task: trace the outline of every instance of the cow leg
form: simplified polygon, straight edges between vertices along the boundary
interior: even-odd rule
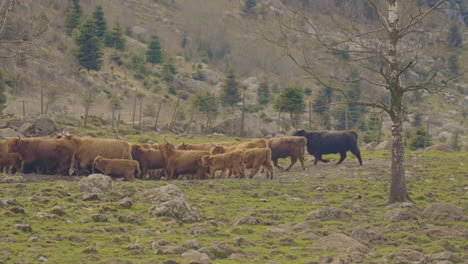
[[[337,163],[337,165],[341,164],[344,160],[346,157],[346,151],[342,152],[340,152],[340,159]]]
[[[273,179],[273,165],[272,167],[270,163],[268,163],[263,166],[266,167],[268,171],[267,176],[268,179],[268,175],[270,179]]]
[[[354,155],[358,158],[360,164],[362,167],[362,159],[360,154],[360,150],[357,148],[353,149],[351,149],[351,151],[353,154]]]
[[[301,164],[302,170],[305,170],[304,161],[304,155],[300,155],[302,156],[299,156],[299,160]]]
[[[323,159],[321,153],[319,156],[319,160],[325,163],[328,163],[330,161],[327,159]]]
[[[275,167],[280,169],[283,170],[284,168],[278,164],[278,159],[272,159],[273,162]],[[262,171],[263,173],[263,169],[262,167]],[[288,170],[287,168],[286,170]]]
[[[287,169],[286,167],[286,171],[289,171],[292,166],[297,162],[297,158],[296,156],[292,156],[290,157],[291,161],[290,165],[289,165]]]
[[[255,176],[258,171],[259,171],[260,167],[254,168],[256,167],[252,168],[249,176],[250,179],[254,177],[252,176]]]

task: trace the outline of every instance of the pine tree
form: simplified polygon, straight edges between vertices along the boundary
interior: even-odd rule
[[[104,46],[114,48],[118,50],[124,50],[125,48],[125,40],[123,36],[122,29],[119,24],[118,22],[111,32],[107,31],[104,35]]]
[[[147,62],[154,64],[161,64],[163,61],[163,54],[161,49],[161,45],[157,36],[152,36],[152,39],[149,44],[146,53],[146,58]]]
[[[351,82],[351,84],[347,91],[347,95],[349,100],[352,101],[357,101],[360,99],[361,95],[360,81],[358,80],[357,80],[359,75],[357,71],[353,70],[352,69],[349,79]],[[357,124],[362,114],[364,113],[365,109],[362,105],[352,104],[348,104],[348,119],[349,125],[348,129],[350,128],[354,128]]]
[[[78,48],[75,53],[81,66],[89,70],[99,70],[102,65],[102,48],[101,43],[96,35],[96,31],[95,24],[93,19],[88,19],[83,22],[80,28],[79,34],[75,40],[78,46]]]
[[[69,3],[66,10],[65,17],[65,23],[66,33],[70,36],[73,30],[74,29],[79,27],[81,21],[82,11],[79,1],[80,0],[72,0],[72,3]]]
[[[262,82],[259,86],[257,92],[257,100],[259,104],[263,105],[267,105],[270,101],[270,89],[267,83],[266,82]]]
[[[230,67],[228,70],[225,82],[222,88],[221,94],[220,98],[223,105],[234,107],[238,102],[242,101],[241,100],[239,88],[239,83],[236,79],[236,74],[234,68]]]
[[[173,60],[174,59],[170,58],[166,60],[165,60],[162,71],[162,76],[164,81],[169,82],[173,80],[174,78],[174,76],[177,72],[177,70],[174,65]]]
[[[93,13],[93,18],[95,22],[96,26],[96,35],[100,38],[102,39],[107,29],[107,24],[105,19],[103,10],[102,6],[98,5]]]
[[[458,57],[455,55],[453,55],[449,57],[448,61],[448,65],[449,69],[452,74],[457,75],[459,74],[460,67]]]
[[[244,5],[243,11],[246,13],[252,12],[253,10],[256,6],[256,0],[245,0]]]
[[[5,93],[5,84],[3,71],[0,68],[0,113],[2,113],[6,106],[6,103],[7,99]]]
[[[290,113],[291,122],[293,118],[293,114],[298,114],[304,112],[305,108],[304,95],[302,88],[298,87],[294,87],[290,86],[283,89],[278,95],[275,100],[274,107],[277,111],[282,112],[286,112]]]
[[[329,104],[331,103],[332,91],[330,88],[323,88],[318,97],[314,100],[313,105],[313,109],[314,113],[317,113],[322,119],[322,124],[326,129],[330,129],[330,109]]]
[[[456,24],[454,24],[450,27],[447,39],[448,45],[450,47],[454,48],[458,48],[462,47],[463,44],[462,37],[459,26]]]
[[[424,146],[430,146],[432,143],[431,135],[427,135],[427,141],[425,144],[426,136],[426,130],[422,127],[417,127],[412,134],[411,138],[409,140],[408,144],[410,149],[413,150],[424,148]]]

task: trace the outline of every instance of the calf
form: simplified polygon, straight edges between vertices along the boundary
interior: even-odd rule
[[[305,137],[297,137],[291,136],[293,137],[288,137],[272,138],[267,140],[268,146],[272,152],[272,157],[271,157],[275,167],[282,169],[284,169],[278,165],[278,159],[283,158],[290,157],[291,161],[290,165],[286,169],[287,172],[297,161],[299,159],[302,169],[305,170],[304,161],[304,151],[307,141]]]
[[[21,155],[20,154],[16,152],[12,153],[4,152],[0,152],[0,167],[3,168],[3,172],[8,174],[12,174],[13,173],[13,169],[15,169],[15,172],[19,172],[21,167],[22,161]]]
[[[244,149],[244,163],[247,169],[251,169],[250,173],[249,178],[252,178],[258,171],[262,167],[267,168],[267,178],[273,179],[273,167],[271,163],[271,159],[272,153],[269,148],[254,148],[250,149]]]
[[[167,179],[172,180],[176,174],[191,174],[195,177],[199,179],[206,178],[206,174],[208,173],[208,169],[202,166],[201,165],[201,158],[206,155],[211,154],[207,151],[198,151],[194,150],[192,151],[176,150],[175,146],[171,142],[165,141],[167,142],[158,146],[162,154],[164,160],[165,168],[165,172]]]
[[[207,155],[203,156],[201,160],[204,167],[209,167],[210,174],[211,178],[214,178],[215,172],[222,169],[221,178],[224,174],[224,172],[227,168],[229,171],[228,177],[230,177],[232,173],[240,177],[244,177],[244,166],[243,162],[244,158],[244,151],[235,151],[227,153],[212,155]]]
[[[150,170],[159,170],[164,169],[165,165],[164,163],[164,159],[160,150],[156,150],[152,148],[149,148],[143,145],[132,144],[132,155],[133,159],[139,162],[141,171],[142,171],[141,177],[143,178],[147,175],[149,176]]]
[[[362,165],[362,161],[359,148],[357,144],[358,136],[356,132],[352,131],[317,131],[307,132],[303,130],[299,130],[294,133],[294,136],[303,136],[307,138],[307,149],[309,153],[315,157],[314,165],[319,161],[321,161],[325,163],[330,161],[322,159],[323,154],[340,153],[340,159],[337,164],[341,164],[346,157],[346,152],[350,151],[358,158],[360,165]]]
[[[132,181],[141,174],[140,168],[138,161],[133,160],[119,159],[110,159],[104,158],[100,156],[97,156],[92,163],[92,173],[95,173],[96,169],[100,171],[104,174],[112,177],[113,179],[119,177],[123,177],[125,181]]]

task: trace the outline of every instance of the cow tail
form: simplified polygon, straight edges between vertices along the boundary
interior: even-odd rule
[[[74,174],[75,173],[76,159],[76,152],[72,154],[72,158],[71,159],[69,171],[68,170],[69,176],[70,176]]]

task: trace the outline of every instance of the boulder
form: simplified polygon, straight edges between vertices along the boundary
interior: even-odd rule
[[[435,144],[437,145],[430,146],[425,149],[425,151],[435,151],[446,152],[450,152],[448,153],[454,152],[448,144]]]
[[[396,222],[408,220],[416,220],[419,218],[413,212],[407,209],[397,208],[393,208],[386,213],[384,217],[384,220],[388,222]]]
[[[393,144],[389,141],[384,141],[382,142],[375,147],[374,150],[378,151],[383,150],[390,150],[392,145]]]
[[[199,210],[191,206],[186,200],[184,195],[177,186],[172,184],[168,184],[168,185],[158,188],[149,189],[141,194],[141,200],[156,205],[149,208],[149,214],[155,217],[164,216],[176,219],[181,221],[185,223],[199,221],[201,218],[201,214]]]
[[[234,226],[239,225],[245,224],[248,225],[256,225],[260,224],[260,221],[252,216],[250,215],[246,215],[241,218],[237,220],[233,223]]]
[[[307,215],[306,219],[309,220],[316,220],[316,219],[324,221],[335,220],[341,220],[346,219],[350,217],[349,213],[340,209],[332,207],[325,206],[320,209],[312,212]]]
[[[448,220],[456,220],[456,221],[464,219],[464,215],[463,210],[451,204],[445,203],[433,203],[427,208],[423,211],[423,214],[424,218],[432,219],[432,218]]]
[[[322,248],[327,250],[350,251],[355,251],[355,250],[366,253],[369,252],[369,248],[361,243],[355,239],[341,233],[335,233],[317,241],[317,245]]]
[[[383,240],[383,238],[380,232],[376,230],[371,227],[356,227],[352,232],[352,237],[360,241],[363,241],[368,243],[372,243]]]
[[[199,89],[203,90],[204,91],[210,91],[210,86],[205,82],[197,80],[192,79],[188,79],[183,82],[183,86],[186,90],[191,92],[195,92]]]
[[[408,263],[412,262],[421,263],[426,263],[427,258],[426,258],[424,254],[418,251],[411,249],[400,249],[387,255],[387,258],[393,260],[393,263]]]
[[[0,129],[0,139],[16,137],[24,137],[24,135],[20,132],[12,128],[2,128],[4,129]]]
[[[95,194],[96,193],[106,193],[110,192],[114,190],[114,181],[108,176],[106,176],[102,174],[93,174],[81,179],[78,183],[78,187],[81,192],[91,193]]]
[[[31,137],[43,136],[47,136],[53,134],[56,130],[56,128],[54,122],[49,118],[45,116],[42,116],[37,119],[24,123],[18,130],[26,136]]]
[[[205,77],[205,79],[209,84],[216,85],[221,79],[221,75],[218,73],[212,70],[208,69],[204,69],[200,70],[201,74]]]
[[[218,133],[219,133],[230,136],[240,136],[241,118],[230,118],[232,119],[228,119],[224,120],[213,127],[213,132]]]

